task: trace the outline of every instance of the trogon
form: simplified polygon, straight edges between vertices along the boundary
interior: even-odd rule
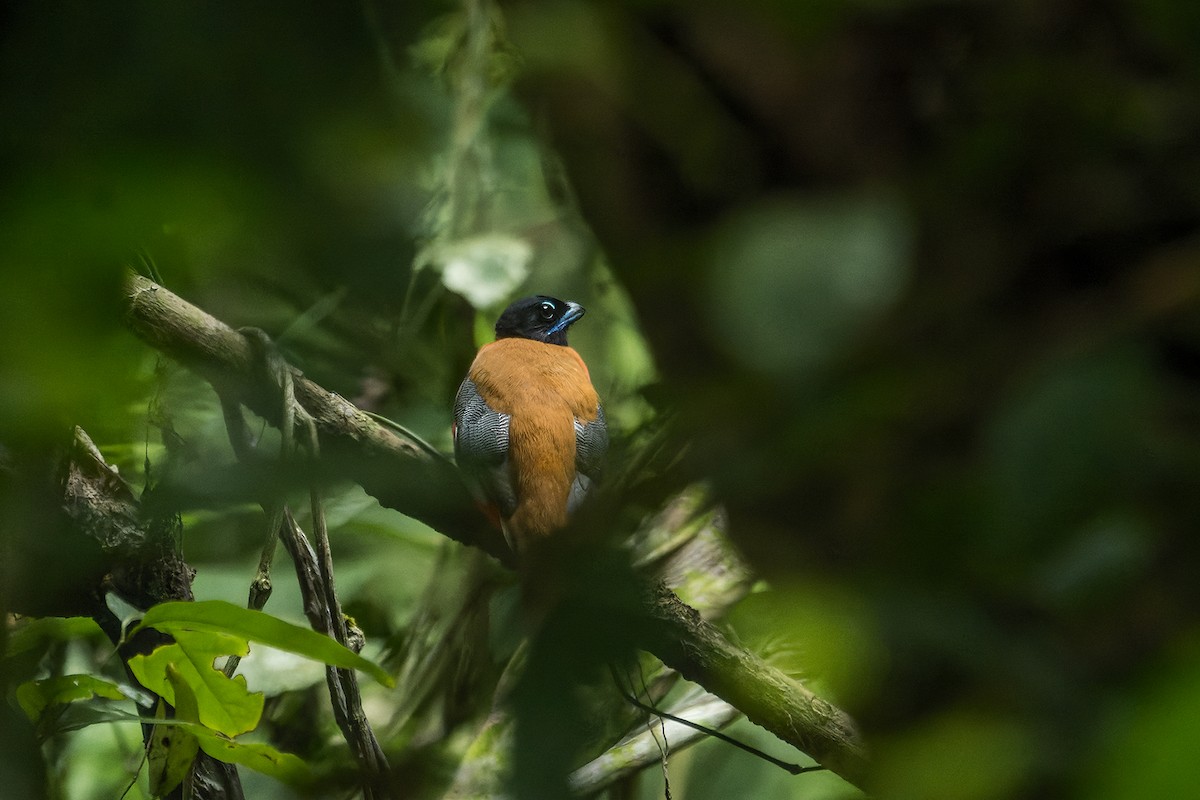
[[[510,546],[519,554],[564,525],[597,477],[609,441],[605,416],[585,362],[567,342],[568,328],[586,313],[580,305],[543,295],[517,300],[502,313],[495,325],[496,340],[481,347],[458,391],[455,402],[454,448],[457,462],[478,500],[497,516]]]

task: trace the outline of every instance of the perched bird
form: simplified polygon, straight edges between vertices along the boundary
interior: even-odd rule
[[[519,553],[563,526],[596,477],[609,441],[605,416],[584,361],[567,343],[567,329],[586,313],[580,305],[543,295],[517,300],[502,313],[495,326],[496,340],[481,347],[456,395],[454,438],[456,460],[480,502],[497,516],[510,546]]]

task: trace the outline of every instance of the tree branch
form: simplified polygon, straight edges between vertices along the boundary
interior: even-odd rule
[[[326,390],[297,372],[294,381],[295,400],[315,419],[323,455],[344,476],[354,480],[381,503],[424,522],[450,538],[481,549],[506,564],[513,565],[512,555],[501,535],[492,530],[477,511],[456,469],[448,461],[434,458],[419,445],[377,421],[334,392]],[[141,339],[200,375],[224,396],[239,401],[271,423],[280,424],[278,389],[261,368],[261,361],[246,336],[164,288],[139,275],[128,273],[124,285],[126,299],[124,323]]]
[[[861,785],[866,768],[865,750],[849,717],[749,651],[736,646],[664,587],[655,591],[645,606],[640,647],[742,711],[748,718],[849,781]],[[450,538],[482,549],[510,566],[513,560],[501,537],[485,526],[456,470],[336,395],[298,374],[295,379],[295,399],[315,418],[323,453],[337,460],[335,465],[384,505],[419,519]],[[179,361],[274,424],[279,424],[276,390],[259,370],[251,346],[241,334],[144,277],[128,274],[125,286],[127,302],[124,318],[129,328],[143,340]]]
[[[645,606],[651,624],[641,626],[643,639],[637,645],[653,653],[687,679],[699,684],[738,709],[751,721],[807,754],[826,768],[858,786],[862,785],[867,765],[866,752],[853,722],[847,715],[753,653],[732,643],[714,626],[704,620],[665,586],[658,586]]]
[[[144,631],[123,642],[121,623],[104,604],[102,594],[108,588],[142,609],[169,600],[192,600],[191,586],[194,570],[183,561],[179,548],[179,518],[158,519],[144,515],[130,487],[105,460],[85,431],[75,427],[62,482],[62,506],[76,533],[98,542],[106,557],[110,559],[112,571],[104,578],[104,586],[85,587],[96,595],[91,615],[114,643],[125,665],[127,679],[140,686],[127,665],[133,654],[148,653],[166,639],[155,631]],[[200,751],[191,768],[192,796],[200,800],[240,800],[244,797],[238,772],[232,764],[221,762]],[[152,726],[143,724],[145,746],[151,747]],[[154,704],[139,707],[144,717],[154,717]],[[169,799],[184,797],[182,785],[168,794]]]
[[[353,671],[326,665],[326,678],[335,719],[363,772],[366,782],[363,788],[365,798],[392,798],[395,794],[389,783],[390,771],[386,757],[363,711],[360,689]],[[327,592],[327,581],[319,564],[318,555],[286,506],[280,535],[293,561],[307,617],[313,629],[345,643],[345,621],[338,606],[331,605]]]

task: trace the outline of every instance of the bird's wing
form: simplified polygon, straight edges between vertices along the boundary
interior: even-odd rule
[[[517,502],[509,461],[509,431],[510,415],[494,411],[478,392],[474,381],[467,379],[460,385],[455,402],[454,448],[457,462],[471,486],[481,500],[495,505],[503,518],[512,515],[516,508]]]
[[[586,422],[577,417],[574,422],[576,437],[576,471],[593,478],[598,476],[603,458],[607,450],[609,442],[606,419],[602,406],[598,406],[596,418]]]
[[[568,503],[568,512],[573,512],[583,500],[590,488],[593,481],[599,476],[603,459],[609,443],[606,419],[602,405],[598,405],[596,418],[590,421],[584,421],[577,417],[574,421],[576,440],[576,475],[571,487]]]

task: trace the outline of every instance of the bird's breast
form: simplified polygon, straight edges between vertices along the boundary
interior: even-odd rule
[[[569,347],[513,338],[499,340],[481,348],[469,372],[470,379],[474,381],[480,394],[495,411],[515,416],[544,415],[550,418],[565,418],[572,424],[575,416],[587,422],[596,419],[599,401],[586,366],[576,351]]]

